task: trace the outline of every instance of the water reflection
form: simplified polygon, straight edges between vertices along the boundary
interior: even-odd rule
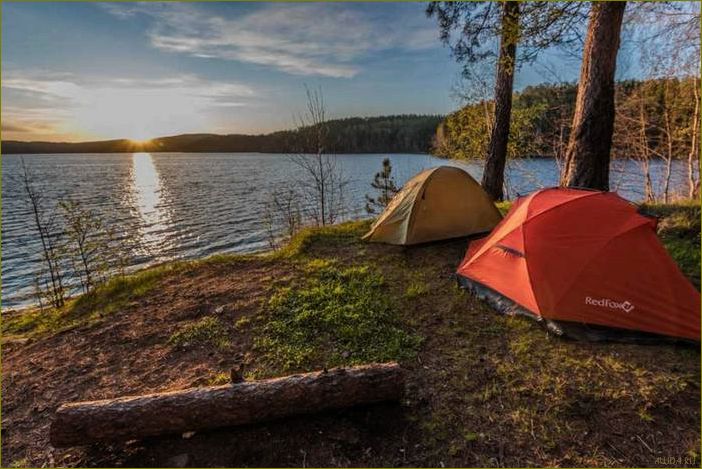
[[[160,178],[150,153],[133,153],[132,158],[132,167],[131,171],[133,204],[137,211],[141,222],[138,227],[141,248],[151,256],[157,256],[168,248],[168,241],[166,236],[170,219],[168,212],[164,209],[163,192]]]

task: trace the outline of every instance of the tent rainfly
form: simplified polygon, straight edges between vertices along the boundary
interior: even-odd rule
[[[465,171],[457,167],[441,166],[420,172],[406,183],[400,192],[394,197],[363,239],[371,241],[400,245],[409,245],[470,235],[490,231],[501,219],[500,213],[488,195],[476,181]]]
[[[592,340],[658,341],[666,337],[700,340],[700,294],[679,269],[656,235],[657,219],[639,214],[638,208],[615,193],[561,188],[543,189],[517,200],[502,222],[485,238],[471,242],[468,251],[457,272],[459,283],[486,299],[503,312],[523,314],[544,322],[554,332],[577,338]]]

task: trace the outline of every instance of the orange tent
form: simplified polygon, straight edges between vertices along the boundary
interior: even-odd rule
[[[656,220],[639,214],[636,207],[614,193],[560,188],[541,190],[517,200],[507,215],[486,238],[471,242],[469,249],[457,272],[460,284],[499,303],[542,320],[559,333],[577,336],[574,330],[585,331],[585,337],[596,338],[592,331],[609,331],[609,337],[626,336],[628,331],[638,331],[700,341],[700,295],[679,269],[655,234]]]

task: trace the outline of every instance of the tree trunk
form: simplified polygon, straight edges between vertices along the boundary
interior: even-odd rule
[[[490,142],[481,185],[494,201],[503,200],[504,171],[506,160],[510,126],[513,84],[516,61],[516,47],[519,35],[519,3],[515,1],[507,1],[503,3],[502,28],[495,91],[495,103],[494,124],[492,128]]]
[[[698,144],[699,134],[700,108],[700,98],[698,84],[696,77],[693,81],[693,87],[695,103],[693,117],[691,141],[690,151],[688,155],[687,167],[688,177],[688,197],[692,199],[695,197],[699,184],[699,179],[695,177],[695,171],[694,162],[699,159],[699,142]]]
[[[650,155],[648,139],[646,132],[647,126],[647,120],[645,110],[645,96],[642,88],[639,104],[639,144],[642,163],[642,168],[644,176],[645,196],[645,202],[653,202],[655,198],[650,170]]]
[[[65,404],[58,409],[50,431],[50,440],[54,447],[77,446],[102,441],[141,439],[145,437],[266,421],[282,417],[350,406],[399,399],[404,389],[403,371],[396,362],[301,374],[267,380],[247,382],[122,398]]]
[[[593,2],[583,54],[582,64],[572,128],[566,157],[567,165],[567,185],[571,187],[580,187],[609,191],[609,168],[615,112],[614,103],[614,79],[616,68],[616,58],[620,41],[620,33],[626,2]]]

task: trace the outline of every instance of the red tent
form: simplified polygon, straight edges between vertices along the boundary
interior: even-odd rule
[[[636,207],[614,193],[560,188],[541,190],[517,200],[507,215],[486,238],[471,242],[469,249],[457,272],[459,280],[462,284],[514,306],[529,314],[553,324],[583,324],[630,330],[696,340],[700,340],[700,295],[679,269],[655,234],[656,220],[639,214]]]

